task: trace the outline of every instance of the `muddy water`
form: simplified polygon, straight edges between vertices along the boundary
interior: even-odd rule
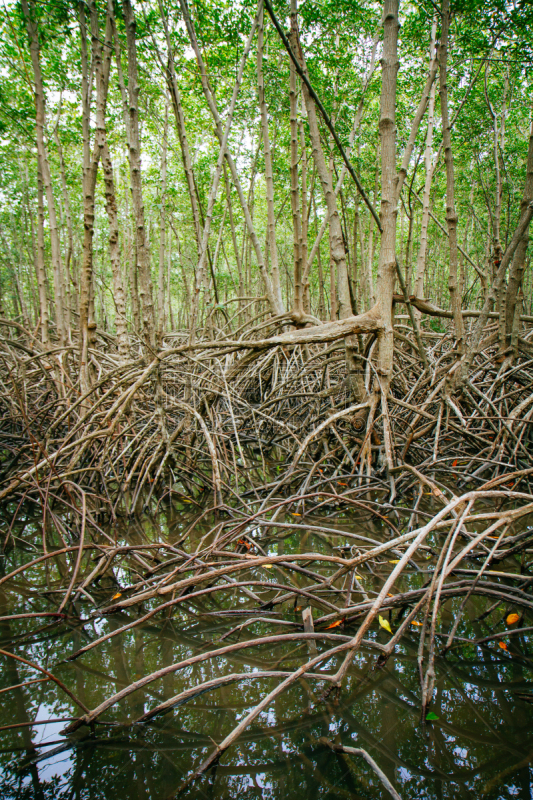
[[[529,640],[514,638],[505,652],[496,646],[458,648],[437,661],[438,676],[433,711],[438,720],[421,722],[416,629],[383,668],[376,667],[376,651],[364,650],[358,654],[339,698],[322,699],[323,685],[301,681],[272,704],[224,756],[218,766],[183,792],[183,798],[264,798],[298,800],[389,797],[372,771],[361,758],[334,753],[320,742],[321,737],[368,750],[404,799],[532,798],[533,742],[533,654]],[[0,693],[0,798],[8,800],[116,800],[167,800],[211,751],[279,680],[264,679],[235,683],[201,695],[144,726],[128,727],[124,724],[189,686],[233,672],[296,668],[306,656],[307,646],[293,644],[238,652],[166,677],[135,693],[105,713],[93,732],[84,727],[68,738],[61,731],[78,710],[53,682],[36,682]],[[58,623],[47,619],[0,621],[0,647],[51,670],[90,708],[143,675],[212,647],[212,643],[247,619],[247,599],[228,592],[194,607],[154,617],[142,626],[110,640],[72,663],[63,660],[91,640],[132,620],[133,612],[98,618],[82,624],[74,617]],[[48,577],[42,567],[2,587],[0,614],[43,612],[57,608],[59,594],[45,594],[65,565],[50,565]],[[175,541],[190,522],[184,510],[168,510],[155,520],[127,524],[121,534],[126,541]],[[341,542],[298,532],[281,541],[262,539],[262,546],[272,552],[330,550]],[[4,573],[34,556],[32,537],[39,543],[39,525],[27,518],[17,545],[2,561]],[[501,620],[502,608],[483,621],[475,620],[486,606],[476,599],[457,635],[474,638],[488,634]],[[1,656],[0,689],[43,677],[21,662]],[[132,576],[116,573],[103,578],[92,597],[103,606]],[[288,629],[258,620],[223,640],[227,643]],[[376,524],[339,516],[328,518],[328,524],[375,536],[381,532]],[[406,578],[406,585],[417,586],[427,579],[430,561]],[[361,576],[369,593],[381,583],[379,573]],[[279,621],[301,620],[290,604],[279,613]],[[92,606],[83,600],[75,606],[79,617],[88,618]],[[450,600],[442,613],[445,630],[454,613]],[[370,636],[385,643],[390,635],[376,626]]]

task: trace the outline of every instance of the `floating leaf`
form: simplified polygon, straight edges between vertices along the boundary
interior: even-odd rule
[[[508,650],[508,646],[505,642],[501,641],[497,643],[500,649],[507,651]]]
[[[419,627],[422,627],[422,623],[416,620],[412,620],[411,623],[411,625]]]
[[[507,616],[506,621],[508,625],[512,625],[517,623],[520,619],[520,615],[516,613],[512,613]]]
[[[331,624],[324,629],[326,630],[331,629],[340,626],[345,620],[345,618],[342,619],[337,621],[336,621]]]
[[[122,594],[121,592],[117,592],[112,598],[114,600],[119,598],[123,595]]]
[[[431,711],[427,713],[426,718],[425,716],[426,721],[435,721],[439,719],[439,718],[440,717],[433,712]]]
[[[392,634],[392,630],[389,622],[385,618],[380,615],[379,614],[378,619],[380,626]]]

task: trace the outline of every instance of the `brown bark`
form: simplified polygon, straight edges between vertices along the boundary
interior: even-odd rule
[[[290,169],[291,203],[293,230],[293,261],[294,283],[293,313],[297,316],[303,314],[302,267],[302,220],[300,204],[298,170],[298,102],[297,75],[294,63],[290,60],[289,64],[290,70]],[[291,0],[290,31],[290,42],[294,53],[298,53],[297,0]]]
[[[379,338],[378,372],[384,395],[387,396],[392,376],[394,334],[392,301],[396,275],[396,234],[397,200],[396,185],[396,99],[398,63],[399,0],[385,0],[383,22],[382,88],[381,92],[379,125],[381,149],[381,201],[380,218],[382,230],[379,256],[377,298],[384,326]]]
[[[34,97],[36,120],[36,142],[44,192],[46,196],[50,234],[52,265],[53,269],[55,310],[57,330],[61,344],[65,343],[63,287],[59,232],[55,202],[52,186],[47,146],[45,140],[46,116],[46,104],[40,62],[40,48],[37,23],[35,19],[35,6],[32,0],[22,0],[22,6],[26,22],[34,80]]]
[[[158,345],[161,346],[166,324],[165,313],[165,251],[166,229],[166,214],[167,166],[168,130],[168,103],[165,109],[165,116],[161,160],[161,181],[160,204],[159,227],[159,252],[158,285]]]
[[[95,346],[96,336],[96,322],[94,317],[93,242],[95,210],[95,194],[98,165],[105,140],[105,114],[109,81],[111,54],[111,27],[108,14],[106,21],[105,50],[102,44],[97,7],[92,1],[89,6],[90,12],[91,40],[91,65],[89,70],[86,54],[86,22],[84,8],[80,3],[80,29],[82,44],[84,168],[83,182],[84,234],[79,306],[80,320],[80,378],[83,392],[87,391],[92,381],[89,357],[89,348]],[[90,141],[91,80],[89,74],[94,76],[96,88],[96,127],[92,150]]]
[[[457,356],[461,357],[465,351],[464,330],[463,320],[461,312],[461,298],[458,283],[457,215],[455,207],[454,176],[454,168],[451,137],[451,128],[448,105],[447,72],[448,48],[450,13],[450,0],[443,0],[441,12],[442,20],[439,53],[440,85],[439,89],[443,135],[443,141],[446,170],[446,218],[448,231],[449,251],[449,267],[448,288],[450,296],[450,304],[453,313]]]
[[[529,227],[526,227],[514,254],[511,264],[505,298],[505,339],[500,341],[500,350],[504,351],[510,345],[515,358],[517,354],[518,334],[520,312],[520,305],[517,301],[525,266],[526,254],[529,242]],[[533,120],[530,130],[526,171],[526,176],[521,204],[521,215],[525,212],[528,205],[533,199]]]
[[[147,242],[142,184],[141,149],[139,126],[139,111],[138,104],[139,90],[137,60],[136,29],[136,20],[130,0],[123,0],[123,9],[127,40],[128,79],[129,149],[130,178],[132,195],[132,203],[136,234],[136,262],[138,278],[138,284],[142,315],[143,339],[145,347],[152,351],[155,347],[155,322],[149,248]]]
[[[259,0],[259,12],[257,58],[257,70],[258,96],[261,119],[261,123],[265,168],[266,195],[267,205],[267,235],[272,281],[272,287],[277,307],[277,314],[286,313],[282,297],[279,270],[279,263],[276,239],[276,227],[274,203],[274,187],[271,148],[268,121],[268,113],[265,98],[263,63],[264,37],[264,14],[263,1]]]
[[[110,259],[113,278],[113,296],[115,307],[115,323],[119,355],[123,358],[127,358],[129,351],[129,339],[127,329],[126,304],[121,264],[117,205],[112,163],[107,141],[104,141],[102,152],[102,164],[105,188],[106,209],[109,225],[109,245]]]
[[[44,250],[45,246],[44,237],[44,202],[42,176],[40,165],[38,161],[37,176],[37,219],[38,217],[37,233],[36,270],[38,287],[41,339],[42,343],[45,347],[49,347],[48,314],[48,303],[46,281],[45,263]]]

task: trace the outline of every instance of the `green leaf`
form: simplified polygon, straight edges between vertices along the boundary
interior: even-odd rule
[[[434,721],[439,719],[438,714],[437,716],[434,712],[430,711],[431,712],[428,712],[425,719],[427,720],[425,721]]]

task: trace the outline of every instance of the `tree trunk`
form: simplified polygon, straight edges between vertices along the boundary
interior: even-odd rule
[[[274,200],[274,188],[271,149],[268,122],[268,114],[265,98],[263,64],[264,38],[264,15],[263,0],[259,0],[259,12],[257,58],[257,70],[258,96],[261,119],[261,127],[264,152],[267,212],[267,235],[272,281],[272,289],[276,302],[278,315],[285,313],[281,290],[278,253],[276,239],[276,230]],[[231,208],[230,210],[230,223],[231,221]]]
[[[128,106],[130,139],[129,144],[129,158],[133,213],[135,222],[136,237],[136,260],[142,316],[144,346],[149,350],[155,349],[155,322],[149,248],[146,239],[145,215],[142,188],[141,151],[138,102],[139,92],[136,38],[136,20],[130,0],[123,0],[123,9],[127,40],[128,76]]]
[[[451,127],[448,106],[447,71],[450,12],[450,0],[442,0],[442,6],[441,39],[439,49],[440,85],[439,89],[443,135],[443,141],[446,170],[446,218],[448,231],[449,251],[449,267],[448,288],[450,296],[450,303],[454,321],[457,358],[461,357],[465,350],[463,317],[461,311],[461,297],[458,285],[457,215],[455,207],[454,168],[451,138]]]
[[[225,156],[232,175],[232,180],[237,191],[245,219],[247,228],[256,256],[257,264],[263,280],[271,311],[275,315],[279,313],[271,281],[267,271],[261,247],[244,194],[235,163],[229,152],[225,146]],[[180,5],[189,36],[190,41],[196,56],[200,72],[200,76],[205,96],[216,127],[216,132],[218,139],[222,144],[224,133],[222,124],[214,96],[208,81],[205,63],[200,50],[186,0],[180,0]]]
[[[39,301],[41,338],[42,343],[45,347],[49,347],[48,314],[48,303],[46,281],[45,263],[44,250],[45,246],[44,239],[44,207],[43,184],[40,164],[38,159],[37,174],[37,199],[38,203],[37,212],[38,221],[37,230],[37,241],[36,266]]]
[[[98,165],[105,140],[105,115],[111,60],[111,24],[108,16],[106,21],[105,42],[106,47],[103,49],[99,26],[98,13],[95,3],[91,2],[90,6],[91,30],[91,65],[89,70],[86,54],[86,32],[84,7],[80,4],[80,29],[82,45],[83,88],[84,99],[83,109],[84,163],[83,189],[84,229],[82,269],[80,279],[80,349],[81,353],[80,376],[83,393],[88,390],[92,382],[91,371],[89,365],[89,348],[95,346],[96,338],[96,321],[94,317],[93,248],[95,209],[95,194]],[[91,83],[89,75],[95,75],[96,93],[96,128],[92,150],[90,143]]]
[[[61,344],[65,343],[63,288],[59,231],[55,203],[52,186],[48,153],[45,139],[46,117],[46,108],[40,61],[40,49],[37,24],[34,18],[35,14],[35,4],[30,0],[30,6],[27,0],[22,0],[22,7],[26,21],[34,79],[34,97],[36,117],[36,140],[38,157],[40,165],[43,186],[47,201],[51,248],[52,268],[53,266],[55,311],[57,331]]]
[[[161,162],[161,191],[160,196],[159,255],[158,284],[158,344],[161,348],[166,325],[165,312],[165,252],[166,230],[166,214],[167,166],[168,128],[168,102],[165,109],[164,133],[163,136]]]
[[[115,307],[115,323],[119,354],[123,359],[127,358],[129,351],[129,339],[127,329],[126,304],[122,272],[120,252],[118,214],[112,162],[107,143],[105,140],[102,152],[102,164],[105,187],[106,210],[109,223],[109,245],[110,259],[113,278],[113,296]]]
[[[298,171],[298,106],[297,73],[294,64],[291,59],[289,63],[290,71],[290,169],[291,203],[293,230],[293,263],[294,285],[293,314],[298,317],[303,315],[302,268],[302,254],[301,250],[302,236],[302,221],[300,205]],[[297,5],[297,0],[291,0],[290,31],[290,41],[294,53],[298,52]]]
[[[510,344],[515,359],[517,355],[518,333],[520,310],[517,300],[525,267],[526,254],[529,242],[529,227],[526,227],[514,254],[511,264],[505,300],[505,341],[500,342],[500,349],[505,350]],[[525,213],[527,207],[533,199],[533,119],[530,130],[526,171],[526,176],[521,204],[521,214]]]
[[[392,303],[396,276],[396,219],[397,215],[396,166],[396,100],[398,63],[399,0],[385,0],[383,22],[382,87],[381,91],[379,124],[381,153],[381,201],[380,218],[382,229],[379,255],[377,297],[384,328],[379,337],[378,373],[384,396],[388,394],[393,369],[393,346],[394,340]]]

